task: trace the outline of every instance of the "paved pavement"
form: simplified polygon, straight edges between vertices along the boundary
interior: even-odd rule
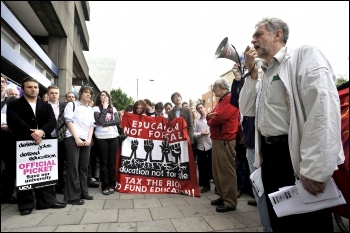
[[[1,232],[11,231],[40,232],[70,232],[75,231],[84,232],[104,232],[108,231],[117,232],[197,232],[209,231],[262,232],[257,207],[247,205],[247,200],[253,199],[244,193],[238,200],[237,210],[224,213],[217,213],[214,206],[209,203],[218,197],[214,192],[214,188],[212,185],[212,191],[202,194],[202,197],[191,197],[179,194],[127,194],[115,192],[114,194],[106,196],[101,193],[100,188],[89,188],[89,194],[94,196],[94,200],[85,200],[85,204],[75,206],[68,204],[66,208],[62,209],[57,209],[35,210],[29,215],[21,216],[18,209],[17,205],[5,204],[1,204]],[[57,194],[58,201],[63,201],[63,195]]]
[[[224,213],[219,213],[215,211],[215,206],[210,205],[210,200],[214,200],[218,197],[214,192],[214,188],[212,185],[212,191],[202,194],[202,197],[191,197],[179,194],[126,194],[117,192],[111,195],[106,196],[101,193],[100,188],[89,188],[89,194],[94,196],[93,200],[85,200],[85,204],[75,206],[68,204],[66,208],[61,209],[34,210],[31,215],[21,216],[16,204],[1,204],[1,232],[99,232],[203,232],[207,231],[212,232],[262,232],[257,207],[247,205],[247,200],[253,199],[248,195],[244,194],[238,200],[237,210]],[[57,194],[58,201],[63,201],[63,195]],[[341,232],[335,223],[335,232]]]

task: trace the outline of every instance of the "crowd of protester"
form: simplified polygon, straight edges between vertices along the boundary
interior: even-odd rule
[[[254,198],[247,203],[259,207],[260,219],[264,231],[298,230],[302,224],[304,229],[333,231],[332,217],[330,208],[278,218],[267,195],[284,186],[293,185],[297,176],[306,191],[314,195],[324,192],[326,182],[332,175],[337,166],[344,161],[340,133],[340,121],[339,100],[331,67],[324,55],[317,48],[305,46],[290,52],[286,46],[289,34],[288,25],[280,19],[266,18],[258,23],[251,42],[254,47],[247,47],[244,53],[246,70],[236,64],[233,69],[234,78],[232,85],[224,78],[215,79],[212,90],[219,102],[209,112],[202,101],[191,107],[177,91],[169,95],[169,102],[153,102],[149,99],[140,99],[123,109],[116,109],[109,91],[102,91],[96,94],[90,86],[81,86],[78,97],[72,91],[65,94],[66,102],[59,101],[59,88],[54,85],[48,87],[47,92],[40,99],[39,94],[39,83],[31,77],[26,77],[21,84],[23,93],[21,97],[16,89],[6,87],[8,78],[1,73],[1,137],[4,147],[2,158],[4,168],[1,183],[1,203],[17,203],[22,216],[30,214],[36,204],[36,209],[57,208],[65,208],[66,204],[83,205],[85,200],[93,200],[88,188],[101,188],[102,195],[111,195],[115,192],[116,176],[116,156],[120,143],[118,130],[125,112],[152,117],[165,117],[169,123],[176,118],[181,117],[185,120],[190,144],[198,170],[198,185],[201,193],[214,192],[218,195],[217,199],[211,200],[211,205],[215,205],[217,213],[237,210],[238,200],[244,191]],[[34,140],[38,145],[44,139],[57,138],[57,123],[60,113],[64,114],[66,126],[65,139],[58,143],[58,179],[56,185],[15,192],[16,168],[16,140]],[[265,193],[258,197],[252,190],[248,176],[260,167]],[[64,194],[64,202],[59,202],[56,197],[56,193]],[[256,58],[264,59],[262,64],[257,65]],[[306,54],[309,59],[301,59]]]

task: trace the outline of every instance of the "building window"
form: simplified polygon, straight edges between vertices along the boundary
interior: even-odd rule
[[[21,48],[20,49],[20,55],[31,64],[32,64],[32,57],[25,51]]]
[[[55,82],[55,78],[47,72],[45,72],[46,78],[52,82],[50,83],[54,83],[57,85],[57,83],[55,83]]]
[[[35,62],[35,67],[38,71],[46,76],[46,70],[43,68],[42,67],[38,62]]]
[[[10,46],[14,49],[15,49],[15,45],[16,43],[6,32],[2,31],[1,32],[1,40]]]

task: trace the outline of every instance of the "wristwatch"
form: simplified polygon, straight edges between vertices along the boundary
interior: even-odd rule
[[[45,131],[41,130],[43,131],[43,135],[42,138],[45,138]]]

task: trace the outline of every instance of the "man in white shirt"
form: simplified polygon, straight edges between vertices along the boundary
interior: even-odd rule
[[[55,187],[55,192],[57,193],[64,194],[65,179],[64,174],[64,166],[66,158],[66,151],[64,141],[65,140],[58,142],[58,153],[57,151],[58,157],[58,183]],[[48,87],[47,93],[49,97],[48,103],[52,106],[55,116],[57,122],[58,116],[59,114],[64,111],[66,104],[67,103],[59,102],[59,89],[56,85],[52,85]],[[54,129],[51,134],[52,137],[55,138],[57,137],[57,129]]]
[[[207,123],[206,116],[206,111],[203,103],[197,103],[196,108],[201,117],[194,121],[194,138],[196,138],[197,143],[197,147],[196,151],[198,168],[199,173],[198,176],[198,180],[199,186],[203,186],[200,193],[204,193],[210,190],[210,181],[213,177],[212,176],[212,161],[211,163],[212,157],[212,141],[210,137],[210,129]]]
[[[283,21],[276,18],[265,18],[257,23],[251,42],[253,47],[248,46],[245,51],[245,60],[248,70],[248,74],[239,97],[239,107],[244,116],[256,116],[255,153],[255,167],[261,167],[261,172],[271,225],[274,232],[288,230],[292,232],[300,231],[300,229],[318,232],[334,232],[332,214],[330,208],[307,213],[278,218],[267,195],[285,186],[295,185],[296,179],[300,179],[305,190],[314,196],[323,193],[326,183],[331,177],[339,164],[343,163],[344,157],[341,139],[341,127],[340,104],[339,98],[335,83],[335,76],[332,67],[322,52],[315,47],[307,45],[291,50],[286,45],[289,35],[289,26]],[[256,58],[263,59],[261,67],[255,62]]]

